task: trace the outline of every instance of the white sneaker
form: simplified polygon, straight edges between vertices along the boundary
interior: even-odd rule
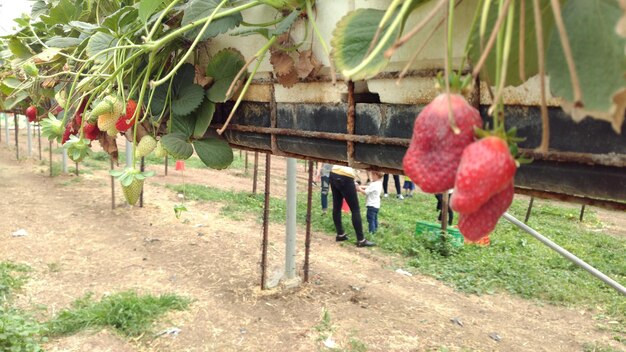
[[[386,192],[384,195],[384,198],[388,198],[388,194]]]
[[[399,194],[397,195],[397,199],[402,200],[404,199],[403,195]]]

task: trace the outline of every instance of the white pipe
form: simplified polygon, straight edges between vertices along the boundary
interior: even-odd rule
[[[617,282],[598,270],[550,240],[514,217],[506,212],[503,217],[507,220],[534,237],[541,242],[578,266],[584,269],[597,278],[609,285],[623,295],[626,296],[626,288]]]
[[[28,157],[31,157],[32,155],[32,132],[31,123],[28,121],[26,121],[27,127],[27,153]]]
[[[62,148],[62,167],[63,173],[68,173],[68,160],[67,150],[66,148]]]
[[[133,155],[132,152],[132,146],[131,142],[126,139],[126,164],[127,168],[133,167],[132,166]]]
[[[294,158],[287,158],[287,178],[286,227],[286,252],[285,275],[288,280],[295,278],[296,270],[295,264],[296,250],[296,181],[296,173],[297,163]]]

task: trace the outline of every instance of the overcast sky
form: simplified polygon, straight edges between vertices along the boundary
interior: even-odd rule
[[[4,35],[13,32],[13,28],[15,24],[12,19],[19,17],[23,13],[30,13],[30,9],[32,2],[27,0],[0,0],[0,35]]]

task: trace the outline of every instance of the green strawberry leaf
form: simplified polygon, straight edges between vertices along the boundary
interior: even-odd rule
[[[95,62],[100,63],[106,62],[109,57],[114,54],[111,52],[107,52],[101,55],[99,53],[116,45],[117,39],[111,35],[106,33],[98,32],[90,38],[87,44],[86,49],[86,54],[91,58],[95,58]]]
[[[209,17],[217,7],[221,1],[217,0],[191,0],[185,10],[181,24],[181,26]],[[207,29],[202,35],[200,39],[203,41],[216,36],[238,26],[243,20],[242,14],[238,12],[232,15],[218,19],[214,19]],[[192,40],[200,33],[201,28],[196,28],[184,34],[187,39]],[[222,6],[221,11],[225,10],[226,8]]]
[[[242,54],[237,50],[229,48],[222,50],[214,55],[209,62],[206,69],[206,76],[215,79],[212,85],[207,91],[207,98],[213,102],[224,102],[230,98],[230,96],[226,96],[227,91],[238,73],[245,66],[245,60]],[[239,78],[241,79],[245,79],[245,75]]]
[[[156,173],[155,171],[151,170],[149,171],[145,171],[141,173],[139,173],[145,177],[145,178],[149,177],[153,177]]]
[[[282,34],[288,31],[296,20],[297,20],[301,12],[300,10],[294,9],[288,16],[284,17],[282,21],[277,25],[275,29],[269,32],[271,36],[277,36]]]
[[[163,2],[163,0],[143,0],[139,2],[139,17],[144,23],[148,23],[147,22],[150,17]]]
[[[16,37],[11,37],[8,41],[8,48],[16,57],[21,58],[28,58],[32,56],[32,53],[30,48],[19,39]]]
[[[362,62],[370,51],[370,46],[385,12],[386,11],[362,8],[349,13],[338,22],[333,34],[331,41],[333,49],[333,57],[337,70],[345,72],[354,68]],[[384,57],[384,51],[391,46],[399,34],[399,30],[396,30],[390,38],[384,45],[383,50],[375,57],[371,63],[361,70],[350,77],[345,77],[354,80],[360,80],[370,78],[374,76],[386,66],[389,60]],[[384,28],[380,36],[380,41],[384,37],[388,30],[390,22]]]
[[[172,208],[174,209],[176,218],[179,219],[183,211],[188,211],[188,209],[182,204],[177,204]]]
[[[569,1],[563,6],[562,13],[580,83],[584,109],[573,109],[574,95],[569,72],[564,56],[558,32],[553,30],[547,50],[547,70],[550,77],[550,88],[553,95],[564,98],[568,103],[564,104],[567,112],[572,114],[574,118],[588,116],[612,122],[614,128],[619,134],[624,118],[624,107],[626,107],[626,58],[624,51],[626,40],[615,33],[615,25],[619,20],[621,12],[617,2],[605,0],[588,0],[584,1]]]
[[[54,36],[47,40],[45,43],[47,46],[55,48],[67,48],[74,47],[80,45],[83,41],[83,39],[78,38],[68,37]]]
[[[116,178],[118,178],[125,172],[122,170],[109,170],[109,174],[112,176]]]
[[[198,156],[204,164],[211,168],[217,169],[219,170],[227,168],[233,161],[233,154],[232,149],[225,140],[212,137],[209,138],[195,141],[193,143],[196,152]]]
[[[177,160],[185,160],[189,158],[193,153],[193,146],[188,141],[187,136],[180,133],[175,132],[162,136],[160,141],[164,149]]]
[[[204,98],[204,92],[203,88],[199,85],[191,83],[183,86],[180,89],[177,93],[175,99],[172,100],[172,111],[175,116],[185,116],[189,114],[197,108],[202,102]]]
[[[533,14],[533,1],[524,1],[526,14],[524,24],[525,39],[524,44],[524,65],[525,77],[520,77],[520,49],[519,40],[513,40],[511,43],[509,59],[507,70],[506,85],[511,85],[515,86],[519,85],[529,78],[539,73],[537,50],[536,31],[536,23]],[[547,43],[548,39],[553,31],[554,23],[554,16],[550,4],[550,0],[539,0],[541,11],[544,43]],[[483,53],[480,41],[480,35],[478,27],[469,38],[470,45],[469,57],[475,64]],[[496,60],[497,54],[495,48],[489,55],[481,74],[484,79],[486,74],[493,84],[496,77]],[[485,45],[492,31],[498,16],[498,2],[492,2],[487,19],[486,31],[483,45]],[[513,38],[519,38],[520,28],[520,11],[516,10],[513,28]]]
[[[203,137],[207,130],[211,122],[216,109],[216,104],[208,100],[205,100],[196,114],[195,127],[194,125],[193,138],[199,139]]]
[[[41,15],[41,21],[50,26],[60,25],[64,25],[74,20],[78,19],[82,11],[82,6],[81,2],[73,2],[69,0],[60,0],[50,9],[43,15]]]

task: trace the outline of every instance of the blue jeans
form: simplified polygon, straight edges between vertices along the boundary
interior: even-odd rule
[[[368,228],[369,232],[373,234],[377,231],[378,225],[378,216],[379,208],[376,208],[371,206],[367,206],[366,218],[368,223]]]
[[[328,207],[328,194],[330,185],[329,180],[329,176],[321,176],[321,202],[322,210],[326,210]]]

